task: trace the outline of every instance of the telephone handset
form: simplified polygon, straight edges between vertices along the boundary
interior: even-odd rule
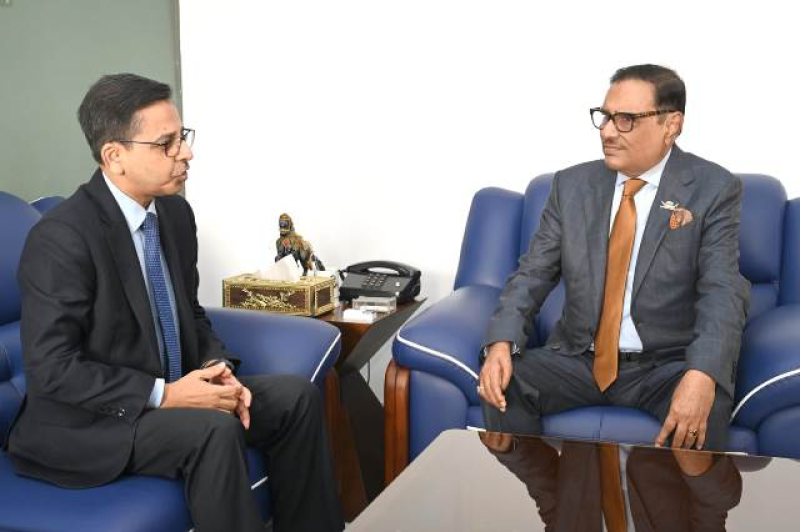
[[[360,296],[393,296],[397,298],[397,303],[403,303],[414,299],[420,292],[421,272],[415,268],[401,263],[390,261],[369,261],[351,265],[341,272],[346,274],[340,287],[340,300],[349,301]]]

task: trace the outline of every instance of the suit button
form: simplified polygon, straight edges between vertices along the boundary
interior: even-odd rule
[[[124,417],[125,413],[125,409],[123,408],[121,408],[117,410],[117,414],[119,418]]]

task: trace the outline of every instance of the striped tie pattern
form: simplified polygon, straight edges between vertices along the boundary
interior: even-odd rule
[[[144,254],[145,258],[145,267],[157,311],[167,361],[164,365],[165,378],[166,382],[173,382],[181,377],[181,361],[180,342],[178,337],[171,307],[164,273],[161,262],[161,251],[158,221],[154,213],[148,212],[143,227],[145,238]]]

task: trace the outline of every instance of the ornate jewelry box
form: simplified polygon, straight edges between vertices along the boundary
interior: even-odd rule
[[[315,277],[303,276],[297,282],[265,280],[250,274],[244,274],[223,279],[223,305],[227,307],[268,311],[290,315],[307,316],[317,316],[332,310],[335,305],[335,280],[331,277]]]

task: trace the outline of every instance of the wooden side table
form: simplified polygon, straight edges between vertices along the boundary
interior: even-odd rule
[[[329,322],[341,331],[341,352],[334,369],[327,376],[325,385],[326,415],[333,454],[334,467],[339,485],[343,513],[346,521],[352,521],[382,490],[384,481],[383,436],[383,407],[359,371],[426,300],[420,299],[398,305],[395,312],[383,315],[370,324],[343,320],[342,314],[350,305],[346,304],[316,318]]]

